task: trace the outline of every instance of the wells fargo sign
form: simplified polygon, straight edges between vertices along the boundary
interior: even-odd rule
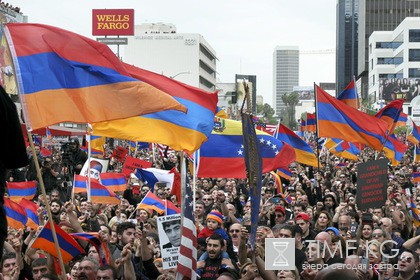
[[[96,36],[107,35],[134,35],[134,9],[93,9],[92,12],[92,35]]]

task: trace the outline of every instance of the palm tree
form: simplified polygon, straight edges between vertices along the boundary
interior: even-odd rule
[[[288,121],[287,126],[292,129],[295,129],[296,124],[295,115],[295,108],[296,106],[299,102],[299,96],[298,92],[293,92],[291,93],[286,93],[282,95],[282,100],[287,107],[288,117]]]

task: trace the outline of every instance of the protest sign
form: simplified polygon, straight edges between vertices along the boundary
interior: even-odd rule
[[[100,178],[99,174],[107,172],[108,167],[109,163],[109,159],[101,159],[92,157],[91,159],[90,157],[90,161],[86,161],[82,169],[81,170],[80,175],[84,176],[88,176],[88,172],[90,172],[90,177],[95,179],[100,180]]]
[[[178,261],[179,247],[181,243],[181,221],[180,214],[176,214],[167,216],[157,217],[157,222],[159,238],[161,248],[161,252],[163,269],[176,268]]]
[[[111,156],[111,157],[115,158],[118,162],[123,162],[125,158],[128,153],[128,149],[122,148],[124,147],[117,146],[116,147]]]
[[[388,178],[387,174],[388,166],[388,159],[380,159],[382,160],[370,161],[358,164],[358,171],[357,184],[358,188],[357,197],[357,204],[359,209],[377,208],[381,207],[385,204],[387,197],[387,188]]]
[[[131,176],[130,175],[131,173],[135,173],[135,170],[138,168],[150,168],[152,165],[152,163],[147,161],[136,158],[129,156],[127,156],[122,170],[122,173],[126,175],[127,178]]]

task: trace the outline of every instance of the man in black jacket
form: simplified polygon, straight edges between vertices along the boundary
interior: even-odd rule
[[[6,173],[7,169],[13,169],[22,167],[28,164],[28,159],[25,147],[25,144],[15,104],[6,93],[2,87],[0,87],[0,126],[2,130],[2,137],[0,137],[0,144],[3,150],[0,154],[0,258],[2,255],[4,241],[7,235],[7,222],[4,207],[3,208],[4,201],[3,199],[6,187]]]

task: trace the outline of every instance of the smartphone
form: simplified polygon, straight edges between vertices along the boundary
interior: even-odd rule
[[[144,227],[144,223],[142,222],[140,222],[139,226],[141,231],[143,231]]]
[[[368,258],[364,257],[362,257],[361,262],[363,271],[364,270],[368,270],[369,268],[369,262]]]
[[[251,225],[246,225],[244,226],[248,232],[249,234],[251,231]]]

